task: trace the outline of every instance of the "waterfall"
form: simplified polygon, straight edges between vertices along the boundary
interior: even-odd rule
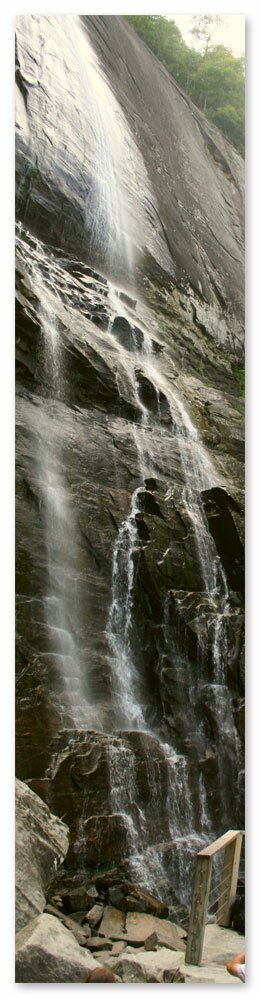
[[[42,417],[40,449],[39,459],[45,521],[46,546],[49,581],[47,594],[45,598],[46,622],[50,635],[51,652],[49,653],[62,680],[65,695],[75,723],[79,723],[80,717],[83,713],[82,704],[82,664],[77,638],[80,628],[77,600],[78,552],[72,501],[62,466],[61,456],[53,433],[48,440],[48,424]],[[40,303],[39,316],[43,338],[43,361],[50,393],[58,401],[64,389],[62,349],[54,308],[48,300],[46,289],[40,282],[38,289]]]
[[[113,692],[118,701],[118,723],[120,728],[126,726],[142,728],[146,726],[140,702],[140,694],[138,676],[131,650],[132,611],[134,578],[134,553],[137,543],[136,514],[138,510],[138,502],[139,488],[133,494],[130,514],[121,526],[114,549],[112,579],[112,600],[109,615],[107,631],[114,658],[113,663]]]
[[[112,314],[108,327],[108,333],[116,345],[117,315],[128,319],[131,338],[131,350],[117,343],[121,364],[131,385],[140,413],[139,423],[133,429],[140,479],[140,483],[134,491],[128,517],[120,526],[114,550],[112,581],[112,598],[109,617],[108,634],[112,655],[112,686],[120,691],[120,708],[119,721],[127,728],[147,729],[145,706],[140,708],[141,679],[138,686],[138,673],[134,659],[133,644],[134,628],[133,597],[135,582],[135,567],[139,544],[137,524],[140,501],[148,476],[157,476],[152,431],[163,437],[165,427],[162,418],[162,404],[169,406],[167,432],[173,433],[178,446],[184,483],[182,493],[183,504],[192,533],[201,575],[201,612],[198,605],[198,622],[205,609],[207,624],[207,653],[211,658],[213,699],[221,687],[225,705],[227,701],[226,685],[227,637],[226,623],[229,611],[229,601],[226,577],[209,530],[200,494],[217,483],[212,466],[183,403],[168,384],[165,376],[154,360],[152,340],[145,328],[139,329],[139,336],[128,309],[110,292]],[[166,804],[169,816],[169,837],[178,843],[179,880],[185,867],[185,850],[194,833],[204,835],[212,829],[205,782],[201,771],[197,775],[197,792],[199,803],[199,813],[195,815],[189,787],[188,761],[161,742],[171,787]],[[177,687],[189,688],[189,700],[192,710],[203,684],[202,676],[192,669],[187,650],[172,646],[172,637],[168,653],[175,671]],[[140,387],[140,377],[147,379],[155,392],[151,410],[146,407]],[[226,760],[220,751],[218,762],[220,795],[228,811],[229,790],[223,783],[222,768]],[[220,744],[224,710],[216,710],[214,714],[218,745]],[[188,600],[176,593],[176,607],[181,619]],[[114,773],[119,810],[123,807],[116,771]],[[167,627],[168,603],[166,599],[165,611],[164,638],[168,644]],[[146,837],[145,817],[139,836],[144,845]],[[198,657],[203,648],[198,631]],[[144,846],[143,853],[147,861],[147,850]],[[150,769],[149,781],[152,785],[152,774]]]
[[[142,229],[142,217],[133,220],[133,207],[126,195],[126,185],[149,186],[146,171],[127,124],[79,19],[71,18],[62,31],[63,63],[70,64],[80,124],[80,165],[85,208],[84,220],[90,262],[111,278],[109,282],[75,261],[62,260],[20,230],[17,239],[25,275],[30,278],[38,327],[43,401],[40,409],[35,408],[33,430],[37,443],[36,461],[46,560],[43,588],[44,624],[48,644],[42,659],[48,662],[52,698],[68,747],[54,754],[47,776],[54,781],[60,766],[75,743],[78,731],[84,731],[78,757],[85,759],[88,732],[103,733],[102,749],[109,776],[105,817],[120,816],[125,833],[125,869],[150,891],[171,897],[171,889],[185,905],[189,903],[192,857],[213,829],[206,772],[207,759],[202,756],[213,729],[216,752],[216,786],[226,816],[229,812],[231,785],[235,780],[239,747],[232,716],[232,698],[227,689],[228,625],[230,611],[228,585],[203,508],[202,493],[220,483],[180,391],[168,378],[167,361],[160,353],[160,332],[150,311],[139,304],[140,313],[123,301],[125,286],[119,282],[123,271],[134,286],[133,272],[138,256],[138,228]],[[66,454],[60,428],[66,418],[70,381],[70,368],[79,344],[85,362],[82,409],[87,408],[88,371],[101,384],[105,368],[112,391],[111,420],[119,412],[125,384],[129,416],[124,416],[133,454],[133,466],[124,486],[124,515],[121,523],[111,516],[117,536],[109,551],[111,578],[88,537],[89,576],[99,571],[103,617],[92,662],[86,654],[86,635],[95,629],[98,615],[88,613],[90,596],[85,580],[84,518],[93,514],[87,502],[82,523],[77,513],[77,454],[72,473],[66,463],[71,438],[68,426]],[[161,607],[152,656],[163,649],[161,670],[170,668],[173,687],[184,696],[175,702],[172,732],[167,727],[161,702],[161,724],[154,720],[149,700],[151,683],[156,676],[155,661],[145,662],[146,649],[138,648],[136,601],[137,578],[142,549],[139,525],[151,481],[159,482],[166,501],[175,486],[200,587],[196,594],[182,590],[173,570]],[[81,876],[84,871],[86,822],[89,816],[87,790],[78,783],[82,811],[78,823],[75,851]],[[171,459],[165,469],[165,441],[176,454],[177,480],[173,482]],[[158,566],[162,565],[175,545],[171,530]],[[110,423],[103,396],[99,416],[105,434]],[[199,741],[194,759],[190,727],[191,720]],[[80,482],[83,489],[90,470],[86,460]],[[188,629],[191,623],[194,653],[189,652]],[[198,712],[206,702],[208,716],[198,720]],[[94,439],[92,454],[99,468]],[[100,789],[103,778],[102,766],[98,776]],[[86,418],[83,434],[87,435],[89,425]],[[184,749],[178,751],[178,736]]]
[[[136,325],[131,312],[112,287],[108,285],[106,347],[111,353],[119,377],[129,385],[137,410],[137,421],[129,424],[136,461],[136,476],[128,514],[119,526],[112,559],[111,598],[105,633],[108,646],[108,673],[107,706],[98,703],[88,676],[88,666],[80,638],[88,601],[88,590],[77,589],[81,574],[78,525],[67,473],[59,443],[59,424],[69,384],[62,335],[62,325],[74,304],[75,286],[71,287],[58,261],[45,256],[41,244],[35,243],[30,253],[27,244],[26,261],[38,299],[38,319],[41,331],[42,361],[47,395],[43,409],[37,415],[38,461],[48,572],[44,604],[49,650],[45,655],[54,674],[52,696],[56,699],[63,728],[71,734],[71,728],[111,732],[106,752],[110,784],[110,812],[120,815],[124,827],[129,875],[152,892],[156,892],[160,883],[163,896],[167,897],[169,869],[183,903],[188,903],[188,872],[194,851],[199,848],[212,827],[205,780],[201,771],[193,775],[197,788],[191,787],[188,758],[169,744],[148,720],[146,678],[140,672],[140,662],[136,657],[135,624],[135,583],[140,547],[138,523],[147,481],[164,478],[162,455],[165,435],[178,445],[183,479],[182,500],[192,530],[202,581],[197,607],[198,621],[207,609],[207,645],[198,632],[198,671],[194,670],[182,638],[190,595],[176,590],[174,628],[171,621],[173,589],[168,592],[163,610],[162,629],[165,651],[172,664],[177,689],[187,689],[191,713],[203,688],[210,691],[218,756],[218,791],[223,800],[230,798],[230,780],[223,775],[228,766],[227,757],[236,738],[231,720],[232,706],[226,690],[227,625],[229,612],[228,590],[224,573],[208,530],[201,501],[201,492],[213,484],[214,476],[211,466],[183,404],[169,385],[144,322]],[[144,803],[139,797],[134,744],[124,741],[127,733],[136,732],[141,744],[150,799]],[[87,797],[84,793],[82,814],[78,827],[74,854],[82,858],[87,815]],[[163,803],[163,841],[151,842],[152,815]],[[117,319],[121,317],[128,321],[130,350],[118,340]],[[203,659],[206,649],[212,660],[212,681],[205,686]],[[224,715],[226,719],[227,743],[222,742]],[[161,765],[165,773],[167,789],[162,785]],[[233,751],[232,772],[235,780],[235,757]],[[101,335],[93,326],[93,335]],[[157,751],[161,760],[156,762]]]
[[[177,440],[184,480],[183,501],[193,533],[201,574],[202,589],[210,596],[212,606],[211,641],[214,681],[218,682],[226,675],[223,657],[226,653],[225,618],[228,602],[228,590],[225,574],[216,550],[215,544],[210,534],[202,503],[201,492],[216,484],[212,467],[183,403],[178,399],[153,361],[151,337],[142,328],[142,346],[136,350],[136,330],[130,320],[130,328],[135,346],[131,362],[126,350],[120,346],[120,362],[124,366],[126,378],[131,379],[134,394],[140,411],[140,425],[132,427],[137,453],[140,476],[140,484],[133,494],[129,515],[120,528],[114,551],[112,586],[113,594],[109,622],[109,634],[115,648],[116,634],[121,637],[119,659],[122,654],[122,637],[129,651],[132,625],[131,614],[133,599],[134,571],[134,552],[138,545],[138,535],[135,521],[139,510],[138,499],[147,477],[156,475],[152,441],[148,439],[155,425],[162,437],[165,427],[160,428],[161,406],[160,396],[167,400],[173,432]],[[155,412],[151,414],[141,398],[136,365],[137,358],[144,374],[153,386],[156,401]],[[107,330],[112,338],[115,314],[114,310]],[[129,314],[121,307],[121,314],[125,317]],[[115,297],[111,299],[115,310]],[[128,670],[124,668],[125,679]]]
[[[52,695],[58,709],[63,727],[68,728],[72,724],[76,727],[100,726],[99,716],[92,704],[88,685],[86,664],[80,642],[83,618],[86,613],[86,602],[83,609],[80,590],[84,581],[81,570],[77,523],[74,511],[74,497],[70,489],[59,441],[59,421],[66,396],[67,374],[64,361],[64,353],[56,310],[58,306],[57,287],[54,294],[52,290],[53,274],[51,262],[47,260],[40,243],[36,241],[31,262],[27,244],[27,266],[33,277],[33,284],[38,300],[38,318],[42,339],[41,356],[47,392],[47,398],[43,409],[35,413],[35,428],[30,425],[29,430],[35,429],[38,440],[38,452],[37,459],[41,499],[40,506],[44,529],[47,569],[46,591],[43,599],[48,649],[44,653],[44,659],[52,675],[53,689]],[[17,235],[17,244],[22,250],[22,242]]]
[[[78,18],[71,18],[67,30],[68,42],[72,51],[74,64],[79,76],[79,88],[81,96],[80,111],[82,118],[83,133],[86,138],[90,126],[92,143],[92,171],[91,184],[86,200],[86,225],[90,233],[90,250],[92,259],[99,255],[102,247],[102,264],[119,264],[122,256],[130,271],[133,263],[130,224],[122,183],[124,153],[122,135],[127,127],[113,94],[103,74],[96,55]]]

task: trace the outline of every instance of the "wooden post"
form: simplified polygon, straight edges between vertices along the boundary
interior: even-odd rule
[[[228,926],[230,922],[230,909],[236,895],[240,858],[243,836],[243,832],[238,832],[235,839],[226,846],[224,856],[221,885],[221,895],[219,901],[217,912],[217,923],[222,926]]]
[[[185,962],[197,965],[201,963],[206,918],[210,888],[213,856],[225,849],[222,875],[221,896],[219,903],[217,917],[218,924],[225,925],[229,924],[230,907],[235,896],[236,892],[240,855],[243,836],[243,832],[232,830],[225,833],[219,838],[198,853],[195,874],[191,911],[186,950]]]
[[[191,913],[190,918],[185,957],[185,962],[191,964],[200,965],[202,957],[202,953],[206,918],[211,878],[212,863],[212,859],[211,855],[204,855],[198,854],[196,864]]]

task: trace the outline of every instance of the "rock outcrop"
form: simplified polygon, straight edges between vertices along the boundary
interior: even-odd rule
[[[51,881],[56,874],[59,866],[66,856],[69,842],[69,831],[67,826],[54,815],[50,813],[49,809],[43,801],[19,780],[16,780],[16,931],[21,930],[37,915],[43,912],[45,906],[47,889]]]
[[[90,953],[80,948],[72,933],[55,918],[51,915],[44,913],[31,921],[16,936],[16,983],[84,983],[90,974],[98,965]]]

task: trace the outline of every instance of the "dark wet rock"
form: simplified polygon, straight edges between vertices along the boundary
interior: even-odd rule
[[[101,865],[113,867],[114,866],[118,867],[123,853],[127,831],[127,819],[124,813],[111,813],[92,816],[87,819],[85,825],[86,847],[89,867],[93,869]]]
[[[82,884],[73,889],[73,887],[67,892],[62,891],[61,901],[63,910],[69,914],[79,911],[81,909],[85,913],[88,909],[93,908],[94,902],[98,900],[99,895],[94,885],[87,887]]]
[[[121,908],[122,904],[123,901],[124,903],[125,894],[121,886],[119,884],[118,886],[114,886],[109,888],[108,892],[108,896],[109,902],[112,906]]]
[[[161,918],[167,918],[169,910],[168,906],[162,903],[158,898],[146,893],[137,885],[127,881],[111,877],[101,877],[96,878],[95,883],[104,896],[107,903],[125,912],[133,910],[145,913],[149,913]]]
[[[219,488],[215,488],[203,493],[202,498],[211,533],[214,539],[218,553],[226,573],[228,582],[230,588],[243,594],[244,590],[244,551],[232,514],[232,510],[240,512],[237,505],[231,497],[227,495],[224,489]]]
[[[141,350],[143,346],[144,338],[142,330],[132,324],[126,319],[118,315],[113,321],[112,330],[118,341],[122,346],[131,351]]]
[[[66,805],[70,832],[70,846],[66,865],[68,869],[77,873],[79,858],[79,848],[77,844],[78,825],[82,815],[82,794],[84,798],[84,835],[80,848],[80,859],[91,876],[98,869],[113,869],[115,864],[129,875],[124,846],[130,821],[124,813],[111,813],[110,802],[110,778],[108,766],[109,752],[120,753],[124,767],[124,759],[131,759],[134,752],[136,771],[136,799],[130,803],[130,814],[136,828],[140,830],[140,809],[147,807],[151,822],[150,831],[151,841],[161,839],[166,835],[167,819],[160,810],[155,816],[153,800],[154,785],[149,784],[153,774],[157,773],[157,781],[163,801],[168,790],[168,779],[163,751],[157,739],[144,732],[125,732],[110,736],[106,734],[84,732],[76,735],[71,732],[70,746],[66,746],[66,734],[62,735],[56,744],[55,751],[57,755],[57,772],[47,788],[43,781],[41,794],[51,793],[58,814],[63,814]],[[67,902],[65,893],[65,905],[71,908],[73,904],[73,893],[69,893]],[[81,898],[87,895],[81,888],[77,903],[82,904]],[[99,814],[94,814],[98,807]]]

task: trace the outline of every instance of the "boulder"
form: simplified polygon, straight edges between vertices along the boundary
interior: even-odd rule
[[[16,785],[16,927],[19,932],[29,921],[42,912],[45,906],[47,888],[59,865],[67,854],[69,840],[69,831],[66,825],[58,818],[52,814],[49,809],[28,786],[17,780]]]
[[[49,914],[44,913],[33,920],[17,934],[16,945],[16,983],[83,983],[92,971],[98,965],[90,953],[80,947],[71,932],[56,918]]]
[[[122,940],[117,941],[113,943],[111,954],[112,952],[112,956],[120,956],[124,951],[126,947],[126,943]]]
[[[131,913],[126,917],[126,933],[125,937],[128,942],[134,944],[145,944],[147,939],[151,939],[152,935],[156,935],[158,939],[158,944],[163,946],[167,945],[176,950],[185,950],[184,944],[175,926],[170,922],[164,919],[158,919],[151,915]]]
[[[120,882],[117,881],[113,884],[109,885],[107,889],[108,900],[111,905],[123,911],[133,911],[147,913],[154,915],[160,918],[167,918],[169,913],[169,907],[157,898],[143,891],[139,886],[126,881]]]
[[[95,904],[86,915],[86,920],[91,928],[92,929],[96,929],[99,925],[101,921],[104,910],[104,904]]]
[[[183,973],[181,972],[179,968],[173,970],[169,969],[170,970],[165,970],[163,974],[163,982],[166,983],[185,983],[185,977]]]
[[[164,980],[164,974],[167,971],[173,974],[179,969],[180,965],[183,961],[181,955],[173,952],[166,948],[162,948],[155,952],[147,952],[139,951],[136,953],[125,953],[117,960],[113,961],[113,967],[110,963],[114,973],[120,977],[123,982],[128,983],[162,983]]]
[[[103,935],[115,940],[122,940],[128,944],[135,946],[144,945],[148,949],[153,949],[155,945],[166,946],[174,950],[185,951],[185,945],[182,938],[182,932],[178,927],[165,919],[159,919],[149,914],[130,912],[126,916],[120,911],[112,907],[106,907],[99,931]]]
[[[77,923],[74,919],[67,916],[50,904],[48,904],[45,909],[45,912],[52,915],[57,918],[61,921],[63,925],[73,933],[77,941],[81,946],[85,946],[91,935],[91,930],[88,924],[86,922],[83,927]]]
[[[64,910],[69,914],[81,910],[83,911],[93,907],[94,902],[98,900],[98,893],[94,885],[91,885],[88,889],[84,884],[74,888],[73,887],[68,891],[62,894],[62,902]]]
[[[144,942],[144,946],[146,950],[154,950],[158,946],[164,946],[170,949],[185,952],[185,944],[178,934],[174,927],[169,923],[168,925],[158,926]]]
[[[111,940],[99,935],[100,936],[92,936],[91,938],[85,939],[85,945],[92,953],[105,950],[107,951],[112,950],[113,944]]]
[[[109,968],[104,966],[95,969],[91,972],[87,980],[87,983],[117,983],[118,979],[112,972]]]
[[[99,930],[102,935],[108,937],[112,939],[120,939],[125,938],[125,921],[126,921],[124,913],[111,906],[107,906],[105,909],[101,924]]]

